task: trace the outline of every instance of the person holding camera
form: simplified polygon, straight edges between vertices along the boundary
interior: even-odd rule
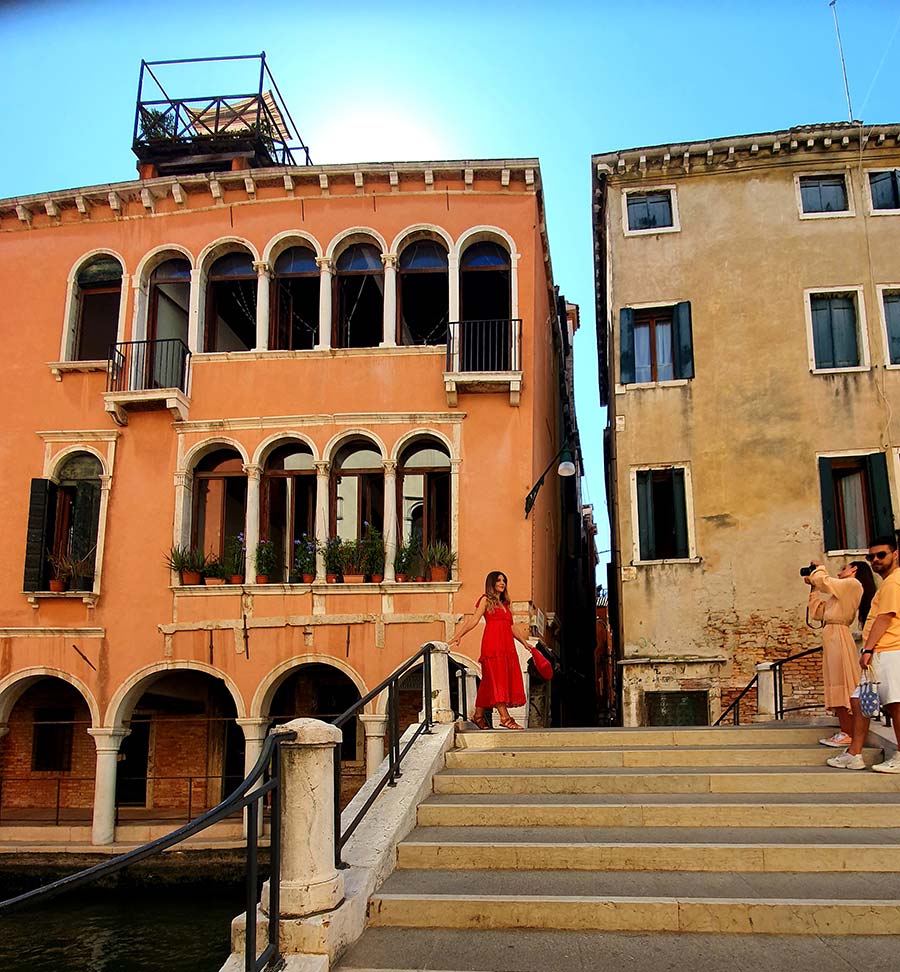
[[[853,561],[841,568],[836,578],[830,576],[824,566],[814,561],[800,572],[811,588],[808,605],[808,617],[822,622],[824,699],[826,708],[832,710],[838,718],[840,729],[830,737],[819,740],[822,745],[842,749],[851,745],[853,722],[851,697],[859,682],[860,670],[857,647],[851,632],[851,625],[858,619],[860,627],[864,626],[875,591],[874,578],[868,564],[863,561]]]

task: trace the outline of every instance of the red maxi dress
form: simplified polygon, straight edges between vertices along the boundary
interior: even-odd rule
[[[476,698],[476,707],[489,709],[499,703],[511,707],[523,706],[526,701],[522,676],[512,630],[512,612],[502,602],[491,611],[489,607],[484,614],[485,625],[479,661],[482,667],[482,676]]]

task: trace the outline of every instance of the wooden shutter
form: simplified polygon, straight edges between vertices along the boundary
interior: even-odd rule
[[[644,561],[656,560],[655,528],[653,514],[652,489],[652,472],[648,470],[636,472],[639,538],[639,551],[640,559]]]
[[[818,462],[819,467],[820,487],[823,523],[823,538],[825,550],[834,550],[839,549],[836,518],[833,476],[832,469],[832,461],[828,458],[820,458]]]
[[[887,327],[890,359],[891,364],[900,364],[900,293],[890,293],[884,295],[884,310]]]
[[[692,343],[692,329],[691,308],[689,300],[675,304],[673,311],[673,343],[674,375],[676,379],[690,379],[694,377],[694,367]]]
[[[813,337],[815,367],[821,369],[835,368],[835,359],[831,320],[831,306],[828,298],[812,296],[811,301],[811,310]]]
[[[894,531],[894,521],[892,509],[886,459],[884,453],[875,453],[865,457],[870,501],[872,512],[872,527],[874,535],[869,540],[879,536],[891,536]]]
[[[628,384],[635,382],[634,324],[634,311],[630,308],[621,308],[619,315],[620,367],[620,384]]]
[[[689,552],[686,511],[685,480],[684,469],[672,469],[673,485],[673,495],[675,538],[675,558],[688,558]]]
[[[856,367],[860,364],[855,300],[851,297],[834,297],[831,302],[831,319],[834,353],[834,367],[842,368],[849,367]]]
[[[75,560],[89,557],[96,547],[99,521],[100,484],[96,481],[84,480],[76,482],[74,506],[72,517],[72,538],[70,554]]]
[[[57,490],[56,484],[47,479],[32,479],[29,504],[23,586],[23,590],[28,591],[47,590],[48,566],[47,560],[53,535],[56,506]]]

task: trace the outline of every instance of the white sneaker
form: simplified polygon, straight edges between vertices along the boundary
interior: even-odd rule
[[[819,744],[829,747],[846,749],[852,741],[851,736],[838,730],[833,736],[818,740]]]
[[[900,774],[900,750],[889,759],[879,764],[873,765],[872,770],[882,773],[895,773]]]
[[[826,760],[827,765],[835,768],[857,770],[861,770],[865,769],[866,764],[861,754],[851,755],[848,751],[839,755]],[[898,762],[897,769],[893,770],[889,770],[889,772],[900,772],[900,762]]]

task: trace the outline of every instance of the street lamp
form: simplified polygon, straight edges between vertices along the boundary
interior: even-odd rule
[[[553,458],[527,495],[525,501],[525,518],[527,518],[535,503],[538,493],[544,484],[545,478],[557,460],[560,460],[556,473],[561,477],[568,477],[576,474],[576,468],[571,443],[566,442]]]

